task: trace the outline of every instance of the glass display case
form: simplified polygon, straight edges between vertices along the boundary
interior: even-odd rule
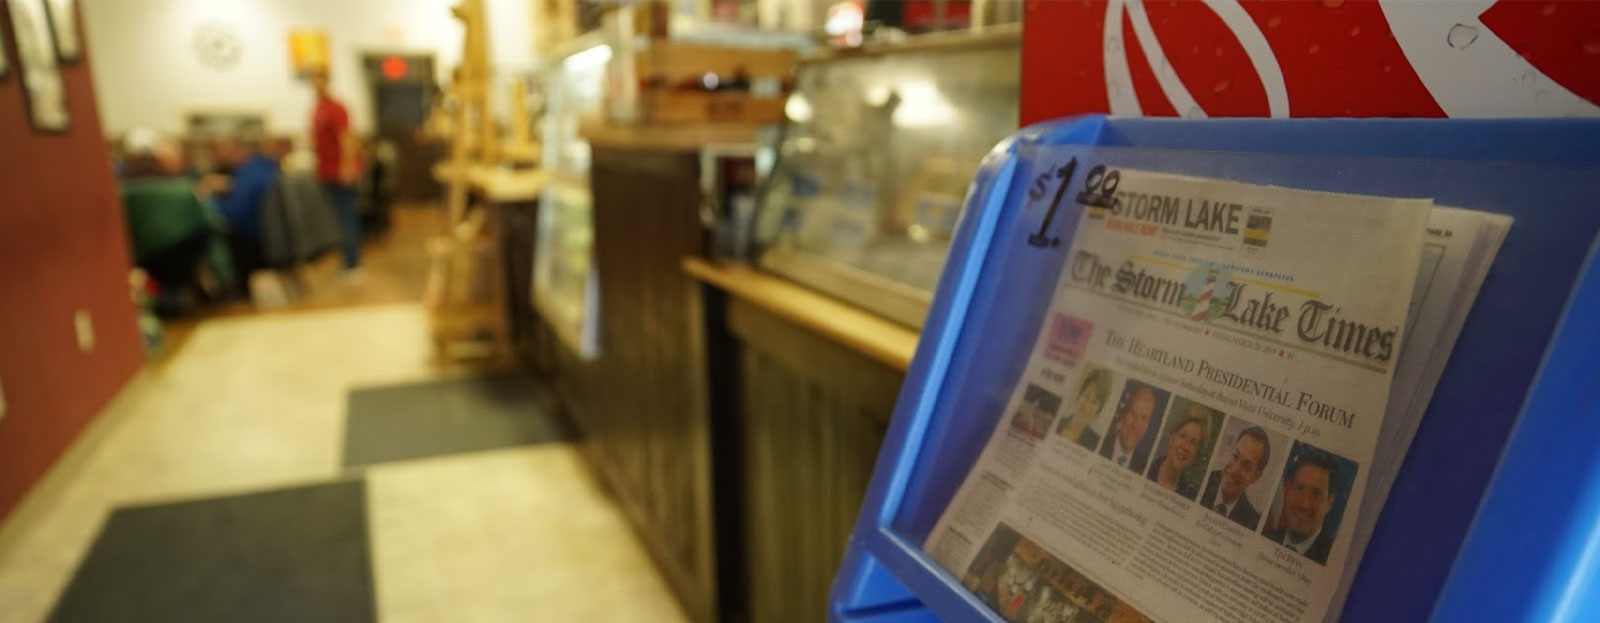
[[[927,35],[896,44],[837,53],[804,61],[798,69],[773,172],[761,195],[755,236],[764,246],[761,267],[919,329],[938,279],[968,185],[984,154],[1018,127],[1020,63],[1019,30],[1007,29],[976,34]]]
[[[543,135],[546,182],[541,198],[534,249],[532,303],[566,345],[586,360],[598,355],[598,294],[593,257],[593,216],[589,182],[590,146],[579,134],[579,119],[603,112],[607,62],[611,56],[611,47],[601,38],[579,38],[552,65],[547,84],[547,104]]]

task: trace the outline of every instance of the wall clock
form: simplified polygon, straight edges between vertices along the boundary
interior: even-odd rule
[[[236,29],[226,24],[214,23],[199,26],[194,34],[193,46],[197,59],[204,65],[213,69],[222,70],[229,69],[238,63],[242,56],[242,43]]]

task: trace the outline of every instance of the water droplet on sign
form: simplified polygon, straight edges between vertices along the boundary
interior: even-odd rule
[[[1447,35],[1447,42],[1450,47],[1458,49],[1464,49],[1470,46],[1475,42],[1479,35],[1479,30],[1475,27],[1459,23],[1451,27]]]
[[[1545,3],[1541,9],[1541,15],[1547,17],[1553,15],[1557,8],[1556,3],[1552,2]]]
[[[1600,33],[1591,33],[1580,42],[1580,46],[1583,52],[1588,55],[1600,55]]]
[[[1308,54],[1314,55],[1320,52],[1321,48],[1320,44],[1312,43],[1308,48]]]
[[[1345,0],[1321,0],[1320,3],[1323,8],[1332,9],[1336,9],[1345,4]]]
[[[1212,92],[1215,93],[1221,93],[1227,90],[1231,85],[1231,79],[1225,78],[1216,83],[1213,87]]]
[[[1361,32],[1361,26],[1353,26],[1349,32],[1349,36],[1353,37],[1357,37]]]
[[[1282,19],[1280,15],[1273,15],[1268,18],[1266,25],[1269,28],[1275,28],[1282,23]]]
[[[1385,73],[1390,73],[1392,70],[1392,65],[1386,63],[1382,67],[1382,71]]]
[[[1224,53],[1224,49],[1220,46],[1214,48],[1214,56],[1221,57]]]

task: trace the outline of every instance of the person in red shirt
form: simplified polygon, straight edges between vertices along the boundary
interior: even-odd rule
[[[347,110],[330,93],[328,76],[324,71],[311,75],[311,82],[316,94],[316,99],[311,126],[317,164],[317,174],[337,214],[343,235],[343,265],[347,275],[355,275],[360,266],[362,237],[360,216],[355,185],[360,175],[355,137],[350,131]]]

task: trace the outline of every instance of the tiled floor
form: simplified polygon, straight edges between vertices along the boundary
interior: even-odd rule
[[[444,374],[430,365],[424,311],[414,303],[222,318],[204,321],[162,365],[149,368],[121,394],[0,531],[0,623],[35,623],[44,619],[112,509],[127,505],[198,498],[324,482],[350,477],[340,468],[346,396],[350,388],[435,378]],[[376,465],[367,469],[368,517],[379,620],[389,622],[678,621],[684,618],[615,506],[586,472],[571,446],[553,443]]]
[[[682,614],[618,511],[587,474],[572,447],[564,444],[544,444],[530,448],[499,450],[380,465],[368,469],[369,497],[380,620],[391,623],[462,621],[659,622],[683,620]]]

